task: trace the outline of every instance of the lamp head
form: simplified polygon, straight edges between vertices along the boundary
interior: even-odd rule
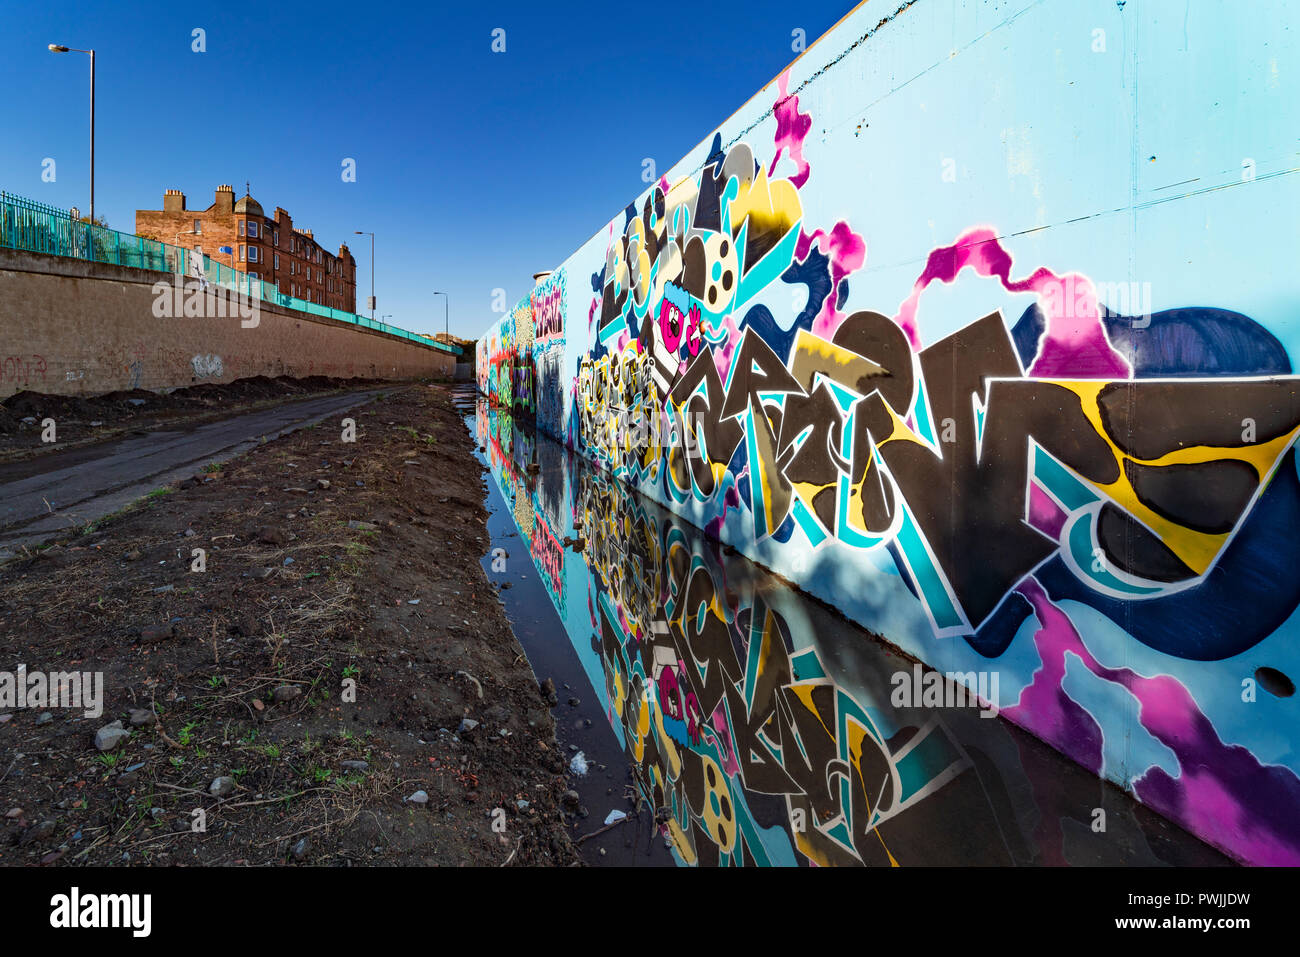
[[[52,52],[59,53],[68,52],[69,48],[65,46],[54,44],[49,44],[48,49]]]

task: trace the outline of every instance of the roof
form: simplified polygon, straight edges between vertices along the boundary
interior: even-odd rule
[[[233,212],[264,216],[264,212],[259,203],[248,194],[247,194],[235,203]]]

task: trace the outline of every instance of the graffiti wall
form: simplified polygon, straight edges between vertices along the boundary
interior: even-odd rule
[[[1294,446],[1300,423],[1300,381],[1295,376],[1298,231],[1275,211],[1300,208],[1293,150],[1282,133],[1300,119],[1297,40],[1282,4],[1260,3],[1247,18],[1228,3],[1003,2],[864,3],[568,259],[480,341],[479,388],[640,492],[841,610],[848,617],[942,672],[996,671],[999,713],[1243,862],[1300,864],[1300,718],[1297,714],[1300,488]]]

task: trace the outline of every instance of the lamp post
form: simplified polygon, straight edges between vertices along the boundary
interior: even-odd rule
[[[449,295],[445,292],[434,291],[432,295],[440,295],[444,297],[445,305],[445,331],[446,345],[450,348],[451,346],[449,332]]]
[[[89,54],[90,72],[90,214],[91,223],[94,224],[94,156],[95,132],[94,111],[95,85],[95,51],[78,49],[56,44],[49,44],[48,49],[55,53],[78,52]]]
[[[375,234],[372,232],[358,231],[353,232],[359,235],[369,235],[371,239],[372,250],[371,263],[372,267],[371,271],[372,273],[371,294],[369,304],[372,322],[374,322],[376,304],[374,286],[375,264],[374,250]]]
[[[174,234],[174,246],[178,249],[177,258],[177,272],[181,272],[180,258],[179,249],[180,251],[179,238],[180,235],[195,235],[196,231],[192,229],[190,230],[178,232]]]

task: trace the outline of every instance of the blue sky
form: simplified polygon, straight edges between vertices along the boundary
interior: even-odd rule
[[[439,5],[379,3],[230,2],[219,5],[130,2],[9,4],[0,21],[0,189],[63,207],[88,207],[87,57],[48,52],[49,42],[97,50],[96,210],[115,228],[132,232],[136,208],[160,208],[164,188],[184,190],[192,207],[207,207],[217,184],[251,182],[253,195],[269,210],[280,205],[330,249],[347,240],[357,257],[360,307],[370,280],[369,239],[352,234],[357,229],[376,232],[378,314],[419,333],[443,329],[443,302],[426,291],[449,290],[452,332],[473,338],[490,324],[493,289],[503,288],[510,304],[532,287],[531,273],[557,265],[640,192],[645,157],[663,173],[795,57],[791,31],[802,28],[810,44],[852,7],[850,0],[806,0],[800,3],[662,0],[654,5],[617,4],[557,6],[517,3]],[[356,159],[356,183],[344,183],[340,175],[344,158]],[[41,181],[43,159],[56,160],[56,182]],[[505,29],[505,53],[492,53],[492,30]],[[206,31],[206,53],[192,52],[194,28]]]

